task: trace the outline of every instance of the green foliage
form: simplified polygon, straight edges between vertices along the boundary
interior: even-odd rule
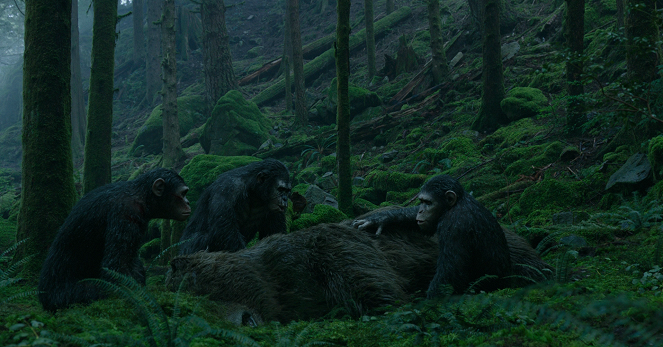
[[[336,134],[334,134],[324,139],[315,138],[315,145],[305,145],[304,148],[300,154],[301,158],[305,158],[305,167],[308,167],[316,158],[317,160],[318,166],[321,166],[322,157],[331,152],[335,150],[336,144]]]
[[[505,98],[501,101],[500,106],[510,120],[514,121],[535,116],[543,111],[548,106],[548,100],[544,95],[541,90],[529,87],[515,87],[507,92]]]
[[[539,135],[543,135],[547,127],[538,125],[530,118],[525,118],[514,122],[513,122],[506,126],[501,127],[480,141],[479,146],[484,149],[492,149],[509,148],[517,145],[521,145],[532,140]]]
[[[2,218],[0,216],[0,252],[8,248],[13,245],[16,240],[16,223]]]
[[[544,180],[525,189],[520,198],[519,204],[523,214],[527,216],[532,212],[565,210],[581,204],[584,200],[583,185],[579,182],[569,182],[552,179],[544,179]]]
[[[307,228],[322,223],[337,223],[349,218],[342,212],[331,206],[323,204],[318,204],[314,206],[313,213],[304,213],[297,219],[292,222],[291,231],[294,231]]]
[[[398,172],[391,172],[378,170],[374,170],[367,174],[367,182],[368,186],[382,191],[395,191],[400,192],[415,188],[419,188],[427,178],[427,175],[417,174],[409,174]]]
[[[629,230],[637,233],[645,229],[651,228],[663,220],[663,207],[658,200],[653,200],[647,201],[639,196],[638,192],[633,192],[633,201],[627,201],[622,198],[623,205],[618,207],[617,211],[612,212],[598,213],[592,216],[593,220],[606,224],[617,225],[624,230]]]
[[[20,281],[23,278],[17,277],[18,273],[22,266],[31,260],[35,255],[31,255],[23,258],[12,263],[10,260],[10,256],[16,249],[16,248],[27,240],[23,240],[16,243],[7,249],[0,253],[0,289],[0,293],[4,293],[0,297],[0,306],[18,298],[36,294],[36,291],[31,291],[23,292],[13,295],[7,297],[5,293],[5,288]]]
[[[503,172],[512,177],[517,176],[521,174],[526,175],[530,175],[534,173],[532,168],[538,168],[556,162],[559,158],[561,153],[564,148],[564,144],[560,142],[556,141],[551,143],[526,147],[515,148],[503,151],[500,160],[500,164],[506,167]]]
[[[663,179],[663,136],[658,136],[653,138],[649,141],[648,152],[648,158],[651,165],[653,174],[655,179],[659,181]]]

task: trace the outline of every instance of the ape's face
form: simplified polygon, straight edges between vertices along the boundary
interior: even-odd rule
[[[424,191],[419,193],[418,198],[420,201],[419,209],[416,218],[417,223],[420,229],[425,232],[435,232],[440,217],[445,210],[446,210],[444,205],[436,200],[432,195]]]
[[[268,206],[269,210],[275,211],[279,211],[285,213],[287,209],[288,203],[288,199],[290,195],[291,191],[291,186],[289,182],[279,179],[275,181],[269,201]]]

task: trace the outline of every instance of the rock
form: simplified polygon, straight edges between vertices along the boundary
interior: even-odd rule
[[[510,59],[518,53],[520,49],[520,44],[516,41],[502,45],[501,49],[502,55],[502,60],[506,60]]]
[[[622,167],[610,177],[608,183],[606,184],[605,191],[616,185],[623,186],[628,186],[639,185],[639,184],[647,181],[651,176],[651,166],[645,154],[637,153],[632,155]]]
[[[357,176],[352,178],[352,185],[354,186],[363,187],[365,180],[365,178]]]
[[[464,56],[462,52],[458,52],[450,62],[449,65],[450,68],[453,68],[463,57]]]
[[[304,213],[312,213],[314,209],[315,205],[320,204],[328,205],[338,209],[338,203],[332,195],[326,192],[319,187],[315,185],[310,185],[306,192],[304,196],[307,202],[306,207],[304,210]]]
[[[380,160],[382,163],[386,163],[390,162],[395,159],[399,152],[397,150],[394,150],[384,153],[380,156]]]
[[[376,93],[363,88],[352,85],[349,85],[348,89],[350,105],[350,113],[351,117],[361,114],[365,110],[370,107],[376,107],[382,105],[381,99]],[[315,121],[321,124],[332,124],[336,122],[337,102],[337,87],[336,80],[335,77],[332,81],[330,86],[327,91],[327,96],[316,108]]]
[[[253,15],[249,15],[247,18],[247,20],[251,20],[256,16]]]
[[[588,245],[587,241],[582,237],[575,235],[568,235],[570,236],[562,237],[560,240],[560,244],[566,245],[572,248],[576,249],[581,248],[589,246]]]
[[[577,146],[567,146],[567,147],[563,149],[561,154],[560,155],[560,160],[568,162],[580,156],[580,152]]]
[[[334,188],[338,185],[338,179],[334,176],[333,172],[329,171],[324,174],[320,177],[316,178],[314,182],[314,184],[318,186],[324,190],[330,190]]]
[[[246,57],[249,58],[254,58],[259,57],[263,49],[263,46],[257,46],[252,48],[248,51],[247,50]]]
[[[507,92],[506,96],[500,103],[502,110],[506,113],[507,117],[510,121],[514,121],[535,116],[548,106],[548,100],[545,96],[542,91],[536,88],[526,87],[515,87]]]
[[[573,219],[573,212],[562,212],[560,213],[554,214],[552,217],[552,221],[554,225],[572,225],[574,220]]]

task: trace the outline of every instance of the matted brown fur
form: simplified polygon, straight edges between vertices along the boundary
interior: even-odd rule
[[[403,249],[400,253],[414,253],[404,240],[376,240],[368,234],[347,226],[332,224],[323,224],[289,234],[277,234],[264,239],[251,248],[232,253],[224,252],[201,252],[173,259],[166,282],[171,290],[177,288],[186,274],[188,281],[188,290],[200,295],[207,295],[213,300],[240,304],[255,312],[265,321],[277,320],[283,322],[300,319],[305,320],[324,316],[337,306],[344,306],[351,315],[362,315],[368,310],[398,303],[407,299],[406,292],[410,287],[402,274],[413,269],[429,255],[414,255],[408,259],[387,259],[396,257],[402,245]],[[395,270],[391,264],[404,264]]]

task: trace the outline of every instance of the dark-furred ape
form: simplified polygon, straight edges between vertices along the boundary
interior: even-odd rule
[[[188,188],[182,178],[172,170],[156,169],[140,176],[132,181],[112,183],[98,188],[85,195],[74,207],[55,237],[41,271],[38,288],[40,301],[44,309],[52,312],[77,303],[87,304],[103,297],[103,293],[92,283],[79,281],[89,278],[106,278],[101,268],[107,268],[132,277],[141,284],[145,285],[145,271],[138,255],[141,240],[151,219],[158,218],[184,221],[189,217],[191,210],[186,195]]]
[[[475,289],[488,291],[508,287],[512,264],[505,235],[495,217],[462,188],[458,181],[446,175],[441,175],[432,178],[423,185],[418,197],[421,203],[418,207],[396,209],[370,215],[365,218],[358,218],[352,224],[361,229],[377,227],[377,234],[381,233],[384,227],[390,225],[413,229],[418,228],[425,234],[430,235],[437,234],[439,241],[439,250],[435,275],[431,281],[427,291],[427,297],[432,298],[440,294],[442,285],[451,285],[455,294],[462,294],[476,281],[481,279]]]
[[[207,187],[198,200],[195,211],[183,232],[181,240],[187,240],[180,247],[180,255],[190,254],[199,251],[237,251],[245,248],[247,243],[259,232],[260,239],[270,235],[286,232],[286,220],[285,213],[291,189],[289,170],[279,160],[268,159],[250,164],[226,172],[220,175],[214,183]]]

